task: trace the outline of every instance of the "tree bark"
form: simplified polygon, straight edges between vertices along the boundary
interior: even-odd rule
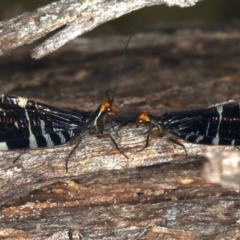
[[[98,239],[238,239],[239,206],[240,202],[238,191],[207,182],[201,175],[202,168],[207,161],[205,154],[208,148],[224,151],[224,147],[206,147],[183,142],[188,152],[187,158],[183,149],[168,141],[168,136],[161,138],[152,135],[148,149],[138,152],[145,144],[147,128],[138,129],[132,123],[120,129],[119,139],[112,130],[113,136],[128,158],[119,153],[109,138],[98,138],[93,134],[85,134],[76,152],[70,159],[68,173],[65,172],[65,160],[73,146],[64,145],[58,148],[31,150],[23,152],[16,164],[11,163],[19,155],[19,151],[0,152],[1,165],[0,190],[1,213],[0,218],[1,227],[0,232],[1,239]],[[120,116],[131,117],[143,110],[159,115],[165,111],[208,106],[209,104],[239,98],[239,71],[240,49],[239,45],[240,35],[238,31],[232,30],[205,31],[199,28],[184,28],[179,29],[135,34],[129,46],[125,67],[119,81],[115,101]],[[115,35],[103,40],[103,36],[85,39],[87,44],[82,45],[80,41],[75,41],[67,45],[57,52],[38,61],[33,62],[28,56],[28,46],[0,59],[1,70],[0,79],[3,92],[30,98],[35,97],[53,105],[89,111],[94,111],[101,101],[106,100],[105,91],[113,88],[120,58],[128,37]]]
[[[114,0],[96,0],[92,1],[78,0],[61,0],[40,8],[33,12],[29,13],[25,13],[15,18],[6,21],[0,22],[0,55],[11,50],[23,45],[31,43],[43,37],[57,29],[64,27],[46,40],[39,46],[33,50],[32,57],[38,59],[56,50],[69,41],[84,33],[93,29],[103,23],[117,18],[127,13],[129,13],[138,9],[155,5],[166,4],[169,6],[177,5],[183,7],[193,6],[199,0],[187,0],[183,1],[175,0],[154,0],[150,1],[144,0],[124,0],[118,1]]]

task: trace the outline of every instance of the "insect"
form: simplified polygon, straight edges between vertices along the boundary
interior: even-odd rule
[[[136,124],[138,127],[144,124],[149,124],[149,131],[146,143],[146,146],[148,146],[150,132],[153,128],[157,127],[161,137],[162,135],[163,137],[164,131],[168,132],[179,138],[183,139],[191,143],[207,145],[219,145],[236,146],[240,146],[240,107],[239,102],[235,101],[229,101],[212,106],[207,108],[201,109],[184,111],[174,112],[169,112],[165,113],[161,116],[156,116],[142,112],[137,115]],[[185,149],[183,145],[176,140],[174,142],[180,145]]]
[[[97,136],[100,137],[104,130],[104,125],[109,115],[116,114],[117,110],[115,106],[107,93],[109,100],[102,102],[94,113],[81,111],[74,111],[56,107],[13,95],[1,95],[0,100],[0,150],[26,149],[31,148],[52,147],[67,143],[74,138],[80,136],[83,132],[88,131],[93,127]],[[80,144],[76,144],[75,149]]]
[[[111,120],[109,116],[117,113],[117,109],[113,103],[121,70],[123,67],[123,63],[127,48],[133,33],[132,33],[127,42],[122,56],[117,79],[113,91],[107,90],[106,93],[108,100],[101,103],[95,112],[74,111],[56,107],[21,97],[12,95],[0,95],[0,150],[26,149],[31,148],[52,147],[64,144],[77,137],[81,137],[83,133],[88,132],[94,129],[97,137],[103,136],[104,128],[106,121]],[[66,161],[66,173],[68,170],[68,161],[70,157],[79,145],[80,141],[74,146]],[[107,136],[109,136],[117,149],[126,157],[127,157],[120,149],[112,136],[108,132]],[[111,93],[113,97],[109,97]]]

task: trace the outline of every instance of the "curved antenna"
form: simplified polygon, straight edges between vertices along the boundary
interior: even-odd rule
[[[129,37],[125,47],[121,58],[118,72],[117,77],[117,81],[116,79],[115,85],[113,89],[114,90],[107,90],[106,93],[108,99],[112,104],[115,96],[115,95],[117,87],[117,84],[120,78],[120,74],[124,66],[125,54],[126,56],[127,49],[131,39],[134,33],[139,26],[136,27],[135,26],[131,33]],[[112,98],[110,99],[109,93],[113,94],[112,95]]]
[[[114,97],[114,94],[113,90],[106,90],[106,94],[109,102],[112,103],[113,103]],[[112,94],[113,95],[112,99],[110,99],[110,94]],[[116,86],[116,85],[115,84],[115,86]]]

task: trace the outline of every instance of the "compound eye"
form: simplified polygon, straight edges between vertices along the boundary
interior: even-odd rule
[[[143,123],[143,120],[142,119],[138,119],[138,123],[141,124]]]
[[[107,107],[106,111],[107,109],[107,112],[111,112],[112,110],[112,108],[111,107]]]

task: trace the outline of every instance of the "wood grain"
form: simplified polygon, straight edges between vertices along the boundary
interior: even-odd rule
[[[32,12],[27,12],[15,18],[0,22],[0,55],[13,49],[20,46],[34,42],[57,29],[58,31],[33,50],[32,57],[38,59],[58,49],[66,43],[80,35],[93,29],[99,25],[141,8],[162,4],[166,4],[169,6],[177,5],[181,7],[186,7],[194,5],[199,0],[187,0],[183,1],[177,0],[154,0],[150,1],[144,0],[123,0],[119,1],[113,0],[62,0],[51,3]]]
[[[109,138],[98,138],[93,134],[86,134],[75,154],[69,162],[69,172],[65,173],[65,160],[72,147],[64,145],[58,148],[33,150],[24,152],[16,163],[11,164],[20,152],[0,152],[0,180],[1,224],[0,235],[2,239],[51,239],[137,239],[237,239],[239,224],[239,194],[236,190],[209,183],[201,176],[202,167],[207,160],[204,155],[207,147],[184,143],[188,152],[187,158],[182,148],[169,142],[167,137],[161,138],[152,136],[149,147],[143,151],[137,151],[144,146],[146,136],[142,133],[148,129],[138,129],[132,124],[123,127],[119,133],[120,138],[114,137],[129,159],[121,155],[116,149]],[[155,32],[135,34],[129,47],[124,70],[119,81],[115,103],[119,111],[119,116],[127,117],[133,116],[142,109],[157,114],[170,110],[208,106],[209,104],[239,98],[240,88],[239,82],[240,38],[238,31],[206,31],[201,28],[187,28],[161,32],[157,28]],[[39,99],[54,105],[83,110],[95,110],[101,101],[106,100],[105,91],[113,88],[120,59],[127,37],[113,35],[104,40],[102,36],[83,39],[87,44],[81,45],[81,38],[67,45],[59,51],[38,61],[32,61],[28,56],[29,47],[25,47],[0,59],[1,70],[0,77],[2,92]],[[224,147],[211,147],[223,151]]]

